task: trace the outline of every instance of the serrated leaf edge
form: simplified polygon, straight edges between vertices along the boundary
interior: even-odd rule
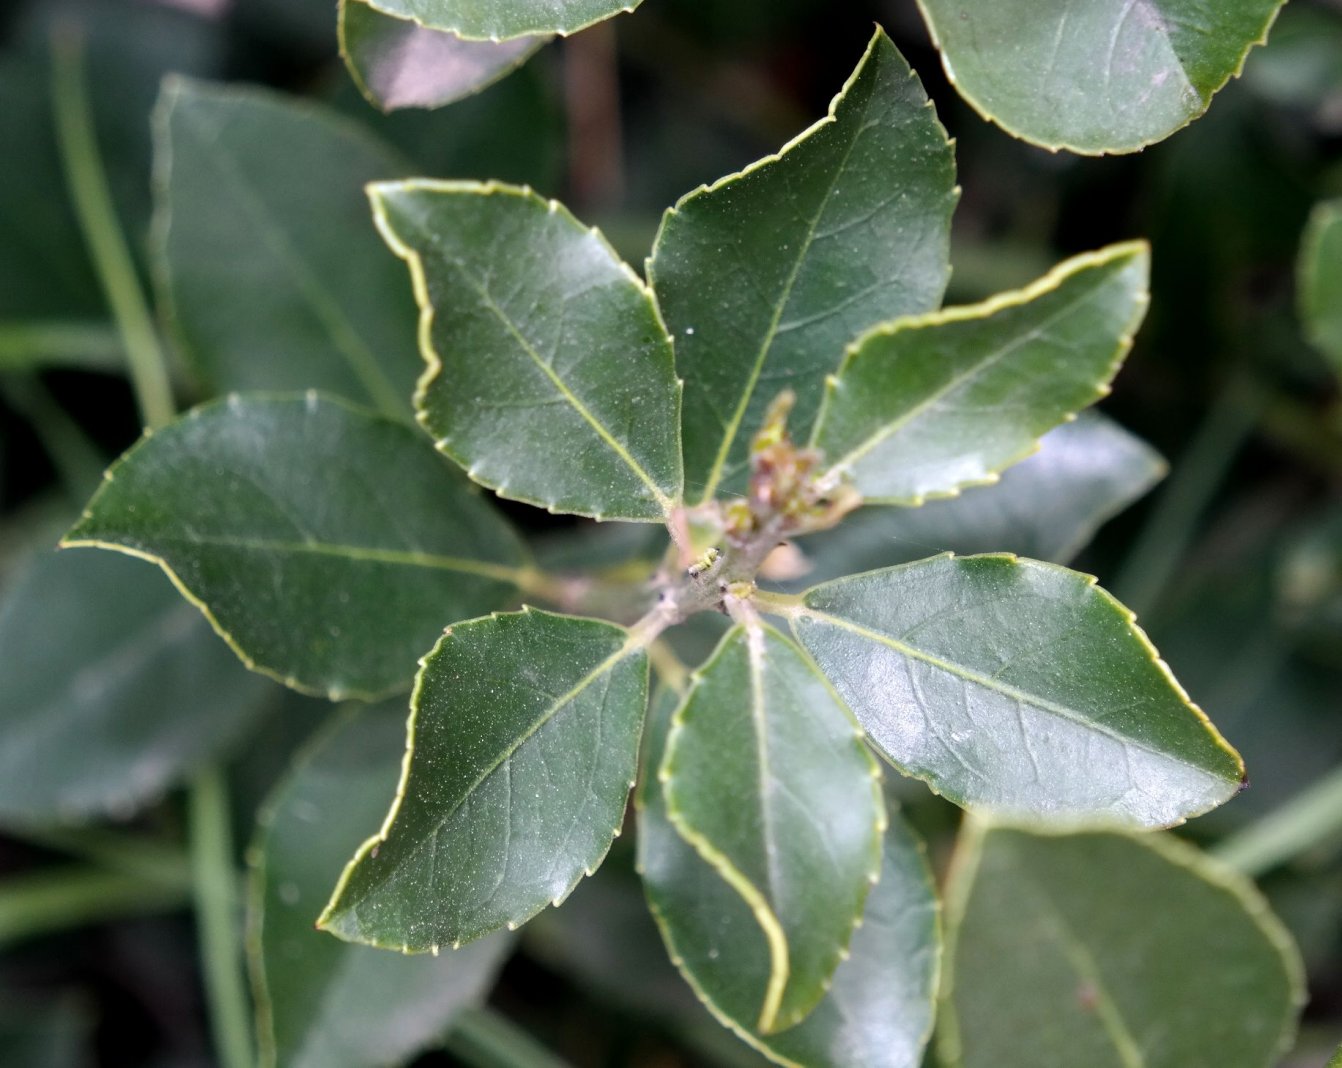
[[[682,196],[664,212],[651,252],[644,263],[651,290],[656,291],[655,261],[669,222],[693,201],[712,194],[754,173],[778,163],[795,148],[837,121],[837,110],[861,76],[881,43],[886,42],[904,64],[909,64],[878,24],[857,65],[829,103],[826,114],[784,144],[781,148],[754,161],[742,169],[700,186]],[[805,249],[799,256],[775,310],[768,336],[760,346],[750,378],[733,414],[700,497],[701,504],[711,499],[720,481],[727,461],[777,333],[777,327],[805,258]],[[933,110],[933,126],[941,131],[945,145],[950,149],[953,169],[955,140],[951,138],[935,114],[935,106],[924,90],[924,109]],[[953,184],[946,213],[948,222],[959,199],[960,187]],[[909,67],[909,79],[920,83],[916,71]],[[846,165],[846,156],[839,166],[841,172]],[[818,221],[818,215],[812,224],[812,233]]]
[[[354,938],[332,924],[340,910],[340,901],[357,866],[389,837],[406,795],[414,753],[420,694],[423,686],[424,668],[457,628],[479,624],[505,616],[516,617],[532,614],[571,621],[601,624],[604,628],[627,633],[625,642],[568,691],[552,701],[545,716],[536,722],[489,771],[479,777],[468,793],[472,793],[495,770],[519,750],[539,728],[575,697],[626,658],[642,653],[645,695],[649,686],[649,668],[645,644],[640,637],[607,620],[549,612],[524,605],[518,612],[496,612],[452,625],[420,662],[421,671],[417,673],[410,700],[410,710],[407,720],[407,742],[395,795],[381,829],[364,842],[344,868],[326,906],[316,920],[316,927],[347,941],[408,954],[423,952],[438,953],[441,947],[435,945],[420,947],[374,939]],[[452,949],[501,929],[516,930],[548,906],[560,906],[584,877],[592,875],[601,865],[623,828],[617,821],[604,848],[588,867],[580,871],[562,891],[549,901],[543,901],[531,911],[500,926],[471,931],[451,944]],[[626,791],[633,791],[636,779],[626,785]]]
[[[848,345],[838,371],[828,376],[809,444],[816,447],[844,372],[865,354],[865,346],[871,339],[924,330],[951,323],[989,319],[998,312],[1023,306],[1060,288],[1064,283],[1088,270],[1130,259],[1134,264],[1143,263],[1143,281],[1134,294],[1133,311],[1118,337],[1112,359],[1089,402],[1073,412],[1065,413],[1059,424],[1074,421],[1079,411],[1110,394],[1110,384],[1131,349],[1136,332],[1144,318],[1151,297],[1147,280],[1150,246],[1144,239],[1117,243],[1092,252],[1070,257],[1024,288],[1000,293],[976,304],[946,308],[933,312],[897,318],[869,329]],[[908,497],[863,496],[866,504],[919,506],[929,500],[956,498],[966,488],[995,484],[1005,470],[1039,451],[1039,437],[1031,446],[994,467],[985,478],[964,481],[944,491],[924,493]],[[843,456],[826,464],[835,476],[892,434],[894,428],[886,427]],[[900,418],[900,427],[963,381],[967,376],[963,374]]]
[[[771,958],[771,972],[756,1028],[763,1035],[799,1024],[814,1006],[793,1017],[778,1018],[782,997],[791,972],[788,942],[781,922],[764,895],[707,836],[694,827],[673,800],[675,739],[684,727],[683,714],[696,688],[692,684],[674,713],[657,773],[668,821],[683,840],[697,852],[747,904],[764,934]],[[797,652],[804,663],[815,670],[812,660],[784,635],[768,625],[743,626],[739,624],[726,633],[710,658],[691,677],[696,684],[739,636],[744,637],[751,674],[751,700],[758,744],[765,732],[759,716],[763,706],[762,683],[765,655],[763,641],[765,628]],[[881,849],[888,824],[880,787],[880,769],[862,742],[863,734],[856,720],[823,673],[815,672],[853,725],[858,746],[869,763],[877,820],[874,828],[877,844],[874,868],[867,871],[867,890],[879,880]],[[846,959],[853,932],[861,925],[866,894],[836,955],[835,968]],[[822,985],[821,1001],[828,991],[834,977],[832,968]]]
[[[1256,37],[1247,43],[1238,58],[1238,63],[1223,80],[1204,95],[1188,82],[1184,68],[1180,65],[1180,73],[1191,91],[1201,99],[1201,106],[1188,113],[1185,119],[1162,133],[1134,143],[1102,148],[1083,147],[1063,141],[1051,142],[1028,136],[996,116],[978,97],[972,94],[961,84],[948,54],[943,47],[935,21],[929,12],[925,0],[915,0],[941,61],[947,78],[959,95],[979,117],[1016,139],[1054,153],[1064,151],[1083,156],[1095,157],[1136,153],[1171,136],[1190,125],[1207,112],[1213,98],[1233,79],[1240,77],[1249,53],[1256,47],[1267,44],[1269,33],[1286,0],[1278,0]]]
[[[1124,838],[1140,848],[1145,848],[1210,885],[1228,892],[1278,953],[1290,987],[1290,1001],[1298,1014],[1308,1000],[1304,964],[1289,932],[1252,881],[1172,834],[1146,833],[1104,824],[1048,827],[981,812],[966,812],[945,880],[943,900],[943,965],[938,995],[937,1051],[947,1068],[961,1068],[963,1051],[954,1003],[954,964],[959,932],[977,876],[987,834],[999,829],[1047,839],[1089,834]],[[1278,1038],[1275,1054],[1284,1056],[1292,1047],[1294,1028],[1288,1026]]]
[[[432,24],[421,17],[407,16],[404,12],[387,10],[375,0],[360,0],[375,11],[399,21],[409,21],[427,30],[452,33],[464,40],[490,41],[495,43],[527,36],[536,36],[544,33],[562,37],[566,37],[618,15],[631,13],[641,4],[643,0],[632,0],[606,14],[576,25],[563,28],[534,29],[511,35],[474,35],[449,26]]]
[[[411,179],[371,183],[366,187],[376,228],[392,251],[407,264],[420,314],[418,333],[420,348],[426,367],[419,380],[414,399],[417,421],[429,432],[439,450],[467,470],[468,477],[505,498],[540,507],[554,514],[575,514],[601,521],[659,522],[668,519],[683,494],[683,464],[680,446],[680,407],[683,382],[675,377],[675,419],[677,479],[682,488],[669,496],[630,453],[549,368],[540,365],[567,402],[649,490],[662,513],[630,515],[558,507],[556,503],[509,492],[506,485],[494,485],[479,476],[467,458],[456,455],[428,427],[423,402],[428,388],[442,373],[443,365],[432,338],[435,311],[429,292],[423,257],[396,229],[387,215],[386,196],[393,192],[427,193],[447,195],[511,196],[544,206],[550,215],[558,215],[580,233],[593,235],[650,308],[672,355],[674,376],[674,345],[650,288],[616,252],[599,229],[583,225],[558,200],[543,198],[530,187],[495,181]]]
[[[1154,664],[1185,708],[1193,714],[1218,748],[1231,758],[1240,775],[1240,789],[1244,781],[1244,765],[1242,757],[1226,740],[1202,709],[1192,700],[1142,628],[1136,623],[1136,615],[1099,584],[1097,577],[1056,564],[1024,558],[1010,553],[989,553],[964,556],[946,552],[916,561],[836,579],[810,588],[794,599],[771,601],[771,609],[788,618],[796,643],[805,647],[796,630],[796,621],[801,618],[812,618],[888,646],[903,655],[910,647],[806,604],[806,598],[816,591],[854,579],[913,569],[937,560],[999,559],[1020,567],[1035,567],[1064,573],[1069,576],[1082,579],[1125,624],[1150,662]],[[900,774],[925,782],[933,792],[964,808],[965,803],[942,793],[929,775],[908,769],[871,739],[868,740]],[[1078,816],[1065,819],[1052,819],[1050,833],[1065,833],[1066,827],[1094,826],[1097,817]],[[1161,826],[1177,826],[1222,804],[1224,799]],[[1164,758],[1174,760],[1206,775],[1215,773],[1158,751],[1149,750]],[[912,658],[942,666],[947,663],[912,650]],[[1110,735],[1123,744],[1148,748],[1124,736]],[[1108,733],[1101,725],[1083,721],[1084,726]],[[1000,691],[1001,686],[983,678],[974,678]],[[971,811],[983,811],[976,805]],[[1121,829],[1126,825],[1114,821]]]

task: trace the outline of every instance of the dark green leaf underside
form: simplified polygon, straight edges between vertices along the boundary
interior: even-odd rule
[[[621,628],[601,622],[528,610],[488,617],[451,627],[423,664],[413,697],[409,761],[383,832],[367,842],[349,866],[320,923],[344,939],[413,952],[458,945],[504,927],[516,927],[550,903],[559,904],[583,875],[596,869],[620,827],[628,792],[635,776],[639,738],[647,702],[647,658]]]
[[[529,572],[522,545],[501,517],[413,429],[314,395],[303,398],[238,398],[205,406],[146,438],[112,468],[82,521],[67,535],[66,544],[98,544],[160,561],[248,663],[296,687],[330,695],[375,695],[401,689],[445,623],[507,605]]]
[[[957,803],[1064,820],[1090,816],[1148,826],[1171,825],[1223,803],[1240,788],[1243,768],[1238,758],[1173,679],[1127,611],[1087,577],[1059,567],[1004,555],[940,557],[823,584],[808,592],[793,616],[794,631],[890,761]]]

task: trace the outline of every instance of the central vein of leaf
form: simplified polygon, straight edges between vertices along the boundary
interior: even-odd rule
[[[512,320],[494,300],[483,281],[474,276],[461,261],[445,257],[476,293],[482,305],[490,311],[522,350],[548,379],[562,398],[566,401],[648,489],[663,512],[669,514],[675,504],[630,452],[587,407],[554,370]]]

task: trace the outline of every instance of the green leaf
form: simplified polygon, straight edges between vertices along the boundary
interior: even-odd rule
[[[466,467],[471,478],[504,496],[560,511],[607,519],[662,520],[680,497],[682,481],[678,434],[679,390],[670,343],[649,292],[596,231],[585,228],[556,202],[543,200],[528,189],[493,183],[416,181],[372,185],[371,193],[377,224],[389,244],[409,264],[421,310],[421,344],[429,366],[416,395],[417,415],[443,452]]]
[[[1008,469],[997,483],[971,488],[957,497],[929,502],[918,508],[868,507],[854,514],[834,529],[806,537],[798,544],[812,565],[806,577],[815,582],[922,558],[933,552],[950,550],[958,554],[1005,551],[1023,556],[1066,564],[1090,541],[1100,525],[1144,494],[1163,476],[1167,465],[1151,447],[1096,411],[1088,411],[1044,435],[1037,453]]]
[[[388,17],[363,0],[340,0],[339,15],[340,52],[353,79],[369,102],[386,111],[409,107],[437,108],[481,90],[517,68],[550,39],[547,35],[523,37],[501,42],[469,40],[452,33],[427,28],[412,21]]]
[[[862,743],[860,731],[831,688],[789,640],[768,626],[736,627],[724,638],[674,717],[659,773],[669,821],[749,908],[767,941],[770,965],[765,985],[753,991],[752,1029],[765,1034],[795,1026],[823,997],[862,914],[863,904],[880,871],[880,843],[885,820],[877,766]]]
[[[448,622],[506,605],[532,577],[520,542],[500,516],[411,428],[310,393],[306,398],[232,398],[196,409],[169,427],[147,436],[112,467],[81,522],[66,536],[66,545],[93,544],[152,559],[167,571],[186,597],[198,605],[247,665],[298,689],[331,697],[384,695],[407,685],[416,659]]]
[[[1012,135],[1051,150],[1064,149],[1085,154],[1131,152],[1163,139],[1204,113],[1215,93],[1240,71],[1249,49],[1266,40],[1267,31],[1284,0],[1234,0],[1214,5],[1198,0],[1136,0],[1123,4],[1102,0],[1061,0],[1042,10],[1036,0],[998,0],[990,5],[961,0],[918,0],[950,80],[970,106]]]
[[[367,841],[350,864],[318,924],[345,939],[411,952],[456,946],[503,927],[516,928],[548,904],[560,904],[584,873],[595,871],[619,830],[636,767],[639,737],[647,701],[647,658],[641,647],[613,624],[526,610],[453,625],[423,662],[413,697],[408,756],[396,799],[381,832]]]
[[[1340,1048],[1333,1054],[1325,1068],[1342,1068],[1342,1047],[1338,1047]]]
[[[957,803],[1062,820],[1093,816],[1144,826],[1175,824],[1224,802],[1241,787],[1243,764],[1175,681],[1127,610],[1095,584],[1095,579],[1056,566],[999,554],[959,558],[948,555],[823,584],[809,591],[791,613],[794,632],[854,711],[870,738],[895,766]]]
[[[918,506],[927,498],[952,495],[964,487],[994,481],[1000,471],[1036,451],[1040,436],[1106,394],[1147,304],[1148,251],[1144,243],[1126,243],[1070,259],[1025,289],[1000,295],[983,303],[901,319],[875,328],[851,346],[837,375],[829,378],[812,441],[835,471],[845,473],[867,501]]]
[[[364,829],[380,820],[399,774],[405,739],[404,706],[398,702],[343,717],[304,753],[264,807],[251,857],[249,958],[257,998],[261,1064],[298,1068],[371,1068],[404,1061],[436,1042],[459,1010],[483,999],[511,943],[504,934],[456,951],[410,959],[339,941],[313,930],[313,922]]]
[[[1222,1068],[1269,1068],[1289,1047],[1304,991],[1301,967],[1288,935],[1250,883],[1171,836],[1091,832],[1061,836],[969,821],[957,850],[946,895],[948,945],[938,1046],[948,1068],[1075,1068],[1078,1064],[1096,1068],[1186,1068],[1193,1064]]]
[[[1306,335],[1312,344],[1329,359],[1336,371],[1342,374],[1342,198],[1318,204],[1311,213],[1302,242],[1297,272],[1297,284],[1300,313]]]
[[[834,370],[852,337],[881,321],[938,307],[948,278],[949,221],[957,195],[951,145],[915,75],[879,28],[854,74],[831,105],[829,114],[775,155],[686,196],[665,215],[647,271],[676,344],[678,368],[686,383],[683,421],[687,485],[705,501],[722,488],[735,493],[744,489],[748,439],[771,400],[786,387],[797,393],[792,427],[805,432],[816,414],[825,376]]]
[[[404,412],[420,367],[415,341],[413,306],[405,294],[399,269],[367,224],[363,187],[368,181],[405,175],[409,166],[356,125],[314,106],[268,91],[217,86],[172,77],[165,84],[155,117],[157,210],[154,244],[167,314],[182,346],[212,385],[222,390],[286,390],[318,388],[395,413]]]
[[[633,11],[643,0],[367,0],[369,6],[395,18],[411,20],[427,28],[454,33],[463,38],[495,41],[529,35],[546,34],[568,34],[618,14]]]
[[[756,1029],[760,991],[769,981],[772,963],[766,939],[749,906],[677,832],[668,818],[661,784],[653,773],[664,749],[671,709],[653,718],[645,741],[648,757],[639,792],[639,864],[651,908],[674,960],[706,1007],[723,1024],[756,1049],[780,1064],[810,1068],[917,1068],[931,1030],[940,954],[936,898],[920,842],[897,814],[891,813],[884,837],[880,880],[867,897],[861,925],[853,934],[848,958],[839,964],[828,993],[804,1021],[785,1031],[765,1036]]]
[[[9,585],[0,604],[0,795],[0,822],[11,827],[126,815],[165,792],[199,766],[225,755],[240,741],[277,692],[263,680],[245,673],[190,606],[144,564],[100,552],[47,553],[37,556]]]

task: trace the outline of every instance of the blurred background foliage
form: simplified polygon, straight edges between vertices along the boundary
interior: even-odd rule
[[[476,96],[436,111],[381,114],[364,101],[337,57],[333,0],[9,0],[0,7],[0,587],[1,695],[19,649],[15,597],[111,459],[136,439],[140,428],[119,345],[68,196],[51,115],[51,28],[75,22],[83,29],[96,134],[115,205],[146,286],[150,286],[151,111],[165,73],[259,84],[326,103],[387,141],[424,175],[525,181],[603,229],[630,263],[642,264],[663,209],[684,193],[772,151],[821,115],[879,21],[920,74],[957,146],[963,198],[956,217],[950,302],[966,302],[1031,280],[1064,255],[1143,235],[1155,248],[1152,311],[1103,411],[1165,455],[1172,473],[1149,496],[1108,524],[1075,562],[1133,607],[1183,684],[1247,760],[1251,789],[1182,832],[1213,849],[1333,773],[1342,761],[1342,413],[1337,370],[1307,343],[1296,313],[1295,268],[1302,228],[1315,202],[1342,194],[1342,3],[1295,0],[1202,120],[1138,155],[1091,159],[1033,149],[980,120],[950,88],[912,0],[734,0],[730,4],[663,0],[542,50],[522,68]],[[161,757],[178,778],[149,769],[132,797],[102,797],[72,823],[33,821],[0,789],[0,1065],[189,1065],[211,1063],[183,865],[186,811],[174,785],[203,760],[227,756],[237,841],[252,839],[256,810],[330,707],[285,693],[226,663],[227,682],[183,680],[173,699],[194,706],[192,728]],[[702,1011],[665,959],[622,841],[599,876],[526,928],[490,1003],[573,1066],[756,1064]],[[1268,848],[1245,860],[1297,937],[1309,968],[1311,998],[1293,1065],[1319,1065],[1342,1038],[1342,850],[1335,838],[1278,865]],[[943,862],[957,813],[921,789],[892,786]],[[71,635],[92,615],[158,611],[40,584],[25,597],[66,597]],[[416,1064],[478,1064],[490,1029],[482,1023]],[[507,512],[538,539],[573,538],[573,523],[508,505]],[[157,685],[119,695],[136,717],[169,700]],[[889,560],[931,554],[944,546],[899,533]],[[166,581],[145,566],[127,584],[169,596]],[[183,401],[206,395],[183,361],[177,385]],[[73,649],[43,667],[54,676],[79,669]],[[226,716],[200,709],[206,699],[233,703]],[[49,774],[93,774],[72,764]]]

